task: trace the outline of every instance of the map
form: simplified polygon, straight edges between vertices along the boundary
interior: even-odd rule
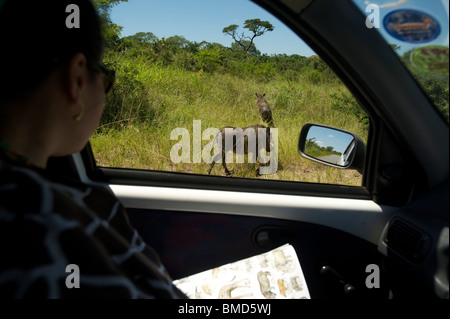
[[[192,299],[311,299],[304,275],[298,258],[293,246],[286,244],[269,252],[215,268],[174,281],[174,284]]]

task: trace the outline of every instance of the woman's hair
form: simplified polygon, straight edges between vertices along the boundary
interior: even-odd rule
[[[8,101],[25,94],[35,88],[47,78],[53,70],[69,62],[70,58],[76,53],[84,53],[89,62],[96,62],[101,59],[104,43],[102,35],[100,19],[95,8],[90,0],[0,0],[0,103]],[[70,28],[74,22],[73,17],[79,18],[79,28]],[[79,15],[68,6],[75,3]]]

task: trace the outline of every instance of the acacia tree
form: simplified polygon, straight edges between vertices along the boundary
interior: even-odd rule
[[[266,21],[262,21],[259,19],[246,19],[243,28],[244,28],[251,32],[250,36],[245,34],[245,32],[238,32],[239,26],[235,24],[229,26],[224,28],[222,32],[227,35],[230,35],[237,44],[246,54],[254,45],[254,39],[259,36],[261,36],[265,33],[274,30],[274,26],[270,22]]]
[[[261,55],[261,52],[256,48],[255,44],[251,45],[249,45],[249,41],[245,40],[243,40],[243,43],[247,49],[247,45],[248,47],[247,53],[257,56]],[[237,42],[233,42],[231,46],[231,50],[234,52],[239,51],[244,51],[244,50],[243,46],[240,46]]]

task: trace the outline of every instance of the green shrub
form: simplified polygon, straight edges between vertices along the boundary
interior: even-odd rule
[[[315,70],[310,70],[308,74],[307,79],[313,84],[318,84],[322,82],[322,75],[319,71]]]
[[[331,108],[341,112],[347,116],[352,115],[360,122],[367,126],[369,125],[369,119],[367,115],[353,96],[349,93],[343,92],[335,93],[330,95],[333,101],[331,105]]]
[[[197,52],[194,59],[197,70],[202,70],[208,72],[214,72],[221,68],[223,64],[222,51],[218,48],[214,48],[210,49],[204,49]]]

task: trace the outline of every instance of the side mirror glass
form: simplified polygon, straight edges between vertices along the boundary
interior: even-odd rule
[[[306,124],[302,129],[300,134],[298,150],[301,156],[326,165],[346,169],[356,169],[361,172],[364,166],[365,148],[365,144],[359,136],[353,133],[331,127],[314,124]]]

